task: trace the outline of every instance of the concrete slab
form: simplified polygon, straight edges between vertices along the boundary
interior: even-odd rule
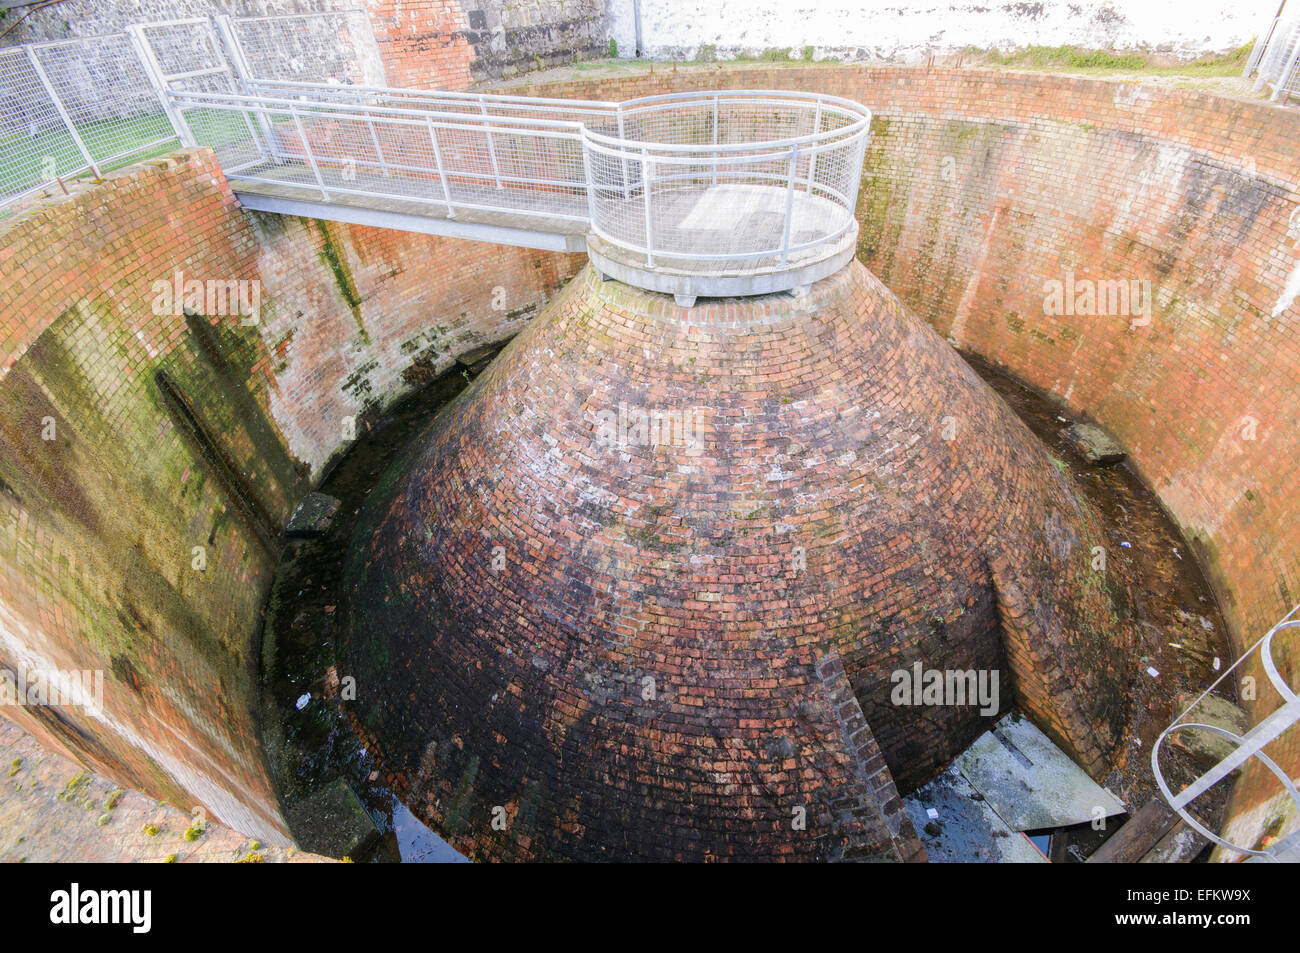
[[[1169,744],[1184,751],[1203,767],[1212,767],[1233,753],[1238,746],[1226,737],[1202,730],[1189,729],[1172,733],[1168,737]],[[1240,736],[1245,735],[1250,727],[1249,717],[1243,710],[1228,700],[1212,695],[1207,695],[1180,720],[1184,722],[1206,724],[1230,731]],[[1176,704],[1177,711],[1186,711],[1197,697],[1190,694],[1179,694]]]
[[[1122,447],[1102,428],[1094,424],[1080,423],[1072,426],[1066,432],[1067,441],[1090,463],[1099,466],[1109,466],[1124,461],[1126,454]]]
[[[1062,827],[1092,821],[1098,807],[1106,817],[1124,812],[1126,807],[1118,798],[1098,785],[1062,751],[1027,719],[1016,720],[1009,714],[973,743],[956,761],[957,766],[975,789],[985,797],[992,808],[1013,830],[1022,831]]]
[[[1047,863],[1046,859],[1023,834],[1012,830],[954,765],[928,784],[917,790],[905,800],[906,808],[931,862]]]

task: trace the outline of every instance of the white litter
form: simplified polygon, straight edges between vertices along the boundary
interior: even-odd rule
[[[1147,667],[1147,673],[1153,677],[1158,677],[1160,672],[1153,667]]]
[[[300,710],[304,709],[311,699],[311,693],[305,693],[296,700],[296,708]]]
[[[1127,541],[1123,541],[1120,545],[1124,548],[1132,548],[1131,543]]]
[[[927,808],[927,816],[932,820],[938,819],[939,815],[939,811],[933,808]]]
[[[1212,664],[1213,670],[1218,671],[1221,666],[1221,662],[1220,658],[1216,656],[1213,660]]]

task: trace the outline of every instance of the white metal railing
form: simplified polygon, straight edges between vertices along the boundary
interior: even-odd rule
[[[1217,783],[1230,775],[1252,758],[1256,758],[1278,778],[1285,792],[1300,812],[1300,793],[1293,778],[1262,750],[1300,721],[1300,698],[1281,676],[1273,654],[1273,639],[1280,632],[1300,629],[1300,619],[1291,619],[1300,608],[1299,605],[1274,626],[1217,679],[1159,736],[1152,748],[1151,763],[1157,785],[1168,803],[1192,828],[1212,842],[1230,850],[1273,860],[1271,851],[1243,847],[1231,843],[1212,832],[1189,813],[1188,806]],[[1269,680],[1283,703],[1242,736],[1221,727],[1192,721],[1183,721],[1210,692],[1257,649],[1260,653],[1260,661]],[[1205,731],[1228,739],[1236,746],[1230,754],[1176,795],[1170,788],[1159,764],[1160,745],[1173,733],[1188,730]]]
[[[854,212],[870,115],[864,107],[836,97],[787,92],[739,91],[678,94],[614,103],[244,79],[245,95],[167,91],[185,140],[214,147],[230,180],[313,192],[326,203],[346,196],[410,202],[441,209],[450,218],[469,211],[586,223],[591,232],[652,267],[707,263],[735,266],[766,260],[783,267],[844,236],[854,225]]]
[[[179,143],[173,125],[163,111],[160,88],[150,79],[127,32],[88,38],[31,44],[0,49],[0,209],[24,197],[87,173],[98,177],[118,166],[175,148]]]
[[[643,260],[647,267],[671,267],[674,262],[710,263],[720,268],[767,259],[785,265],[816,248],[837,241],[854,227],[854,213],[870,119],[869,110],[849,100],[817,94],[742,90],[658,95],[619,104],[615,130],[601,131],[588,125],[582,129],[592,233]]]
[[[1287,10],[1283,5],[1260,35],[1248,60],[1244,73],[1246,77],[1255,76],[1255,90],[1268,88],[1274,100],[1286,99],[1293,95],[1300,95],[1300,9]]]
[[[590,234],[640,267],[674,272],[756,273],[806,264],[855,228],[854,212],[870,118],[869,110],[849,100],[819,94],[744,90],[662,95],[620,103],[397,88],[361,81],[382,74],[367,23],[346,12],[243,18],[189,18],[137,24],[114,38],[113,53],[131,72],[142,110],[168,135],[150,136],[132,151],[156,148],[161,142],[212,147],[231,183],[273,197],[392,209],[393,203],[413,204],[436,216],[487,215],[491,224]],[[42,46],[0,51],[0,80],[7,63],[21,57],[49,123],[58,123],[68,158],[58,170],[102,172],[84,120],[64,108],[69,95],[42,72]],[[95,80],[90,49],[104,37],[81,42],[82,91],[108,88]],[[0,203],[18,191],[0,180]],[[41,182],[24,170],[18,176],[28,188]],[[0,121],[14,112],[0,99]],[[297,61],[318,57],[318,71]]]

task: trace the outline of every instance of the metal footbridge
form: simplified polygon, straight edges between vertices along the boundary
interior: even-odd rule
[[[133,39],[178,138],[185,145],[212,146],[240,202],[248,209],[560,251],[585,252],[604,275],[692,303],[697,295],[722,296],[761,294],[801,288],[845,266],[855,253],[857,226],[854,215],[870,121],[869,110],[847,99],[808,93],[740,90],[679,93],[614,103],[261,78],[250,69],[240,37],[226,18],[217,18],[207,43],[178,48],[167,37],[177,29],[200,30],[210,21],[171,21],[132,27]]]

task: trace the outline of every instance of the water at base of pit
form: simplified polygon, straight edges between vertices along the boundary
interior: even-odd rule
[[[345,651],[336,613],[341,601],[342,555],[361,507],[379,477],[429,423],[495,357],[495,349],[469,366],[459,365],[437,377],[385,415],[369,422],[355,444],[328,469],[318,489],[342,501],[327,533],[319,539],[290,541],[285,548],[263,613],[262,716],[271,768],[295,839],[302,849],[359,862],[462,862],[466,859],[413,815],[380,780],[381,769],[326,694],[333,667]],[[1135,810],[1156,794],[1147,759],[1154,739],[1180,712],[1174,708],[1179,693],[1198,692],[1214,678],[1213,659],[1230,660],[1226,628],[1214,597],[1190,547],[1148,489],[1126,465],[1094,467],[1082,460],[1064,438],[1071,421],[1051,402],[978,358],[962,355],[1046,445],[1058,467],[1067,472],[1107,521],[1109,571],[1122,572],[1133,584],[1136,616],[1143,636],[1141,654],[1132,660],[1135,670],[1133,714],[1124,747],[1104,785]],[[1221,790],[1201,807],[1204,821],[1214,829],[1226,798]],[[1173,764],[1170,778],[1176,786],[1190,765]],[[296,703],[309,693],[310,698],[300,710]]]

